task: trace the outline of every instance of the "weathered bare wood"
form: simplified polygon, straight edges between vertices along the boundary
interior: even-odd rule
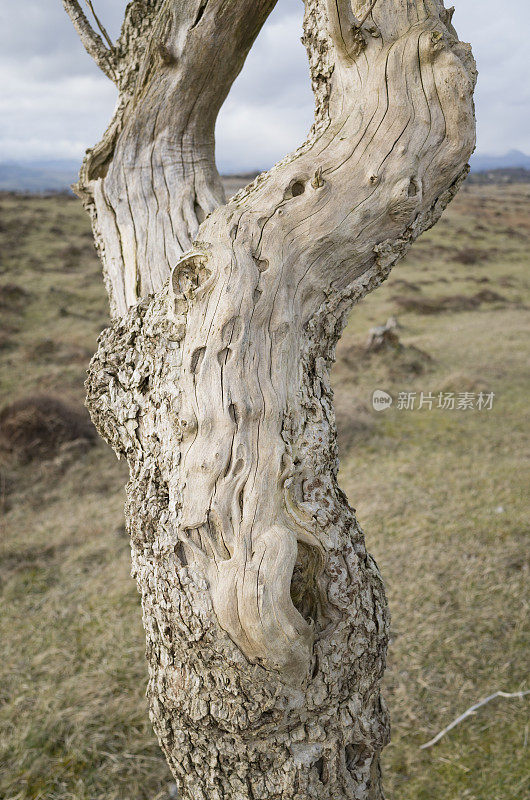
[[[113,49],[113,43],[109,35],[98,16],[93,5],[92,0],[85,0],[86,4],[90,10],[95,21],[99,29],[100,33],[107,43],[109,49]]]
[[[112,80],[116,83],[116,64],[112,50],[106,47],[100,35],[92,28],[81,7],[78,0],[63,0],[63,5],[75,28],[83,45],[89,54],[104,73]]]
[[[78,189],[91,215],[114,313],[122,314],[143,295],[160,289],[179,256],[189,248],[201,221],[225,199],[215,162],[214,128],[218,112],[253,42],[276,0],[240,0],[230,3],[225,0],[164,0],[148,4],[147,23],[137,8],[145,31],[135,39],[129,14],[117,49],[124,54],[120,64],[120,99],[117,112],[103,141],[89,154],[81,174]],[[136,69],[132,73],[127,65],[126,50],[131,50]]]
[[[145,4],[147,21],[135,37],[132,21],[141,4],[131,7],[119,42],[121,100],[109,132],[86,160],[78,187],[91,213],[116,321],[102,336],[87,382],[89,409],[102,434],[131,467],[127,509],[134,571],[142,597],[150,674],[149,694],[154,727],[186,800],[332,800],[382,798],[378,755],[388,739],[388,718],[378,690],[386,659],[388,616],[382,583],[353,512],[337,484],[336,436],[329,376],[335,345],[352,305],[382,282],[419,234],[434,224],[463,181],[474,144],[473,90],[476,74],[470,47],[459,42],[441,0],[306,0],[304,34],[316,104],[315,123],[305,144],[224,205],[214,158],[213,132],[217,113],[273,1],[166,0]],[[139,69],[127,68],[126,42]]]

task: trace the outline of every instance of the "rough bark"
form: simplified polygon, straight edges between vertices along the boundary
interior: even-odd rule
[[[388,615],[382,582],[353,512],[337,484],[338,457],[329,375],[336,343],[352,305],[383,281],[417,236],[435,223],[463,180],[474,144],[473,91],[476,73],[469,46],[460,43],[440,0],[306,0],[304,32],[316,102],[316,120],[307,142],[223,206],[213,155],[214,118],[274,1],[171,0],[132,4],[114,58],[121,91],[117,114],[102,143],[86,159],[78,187],[91,213],[116,321],[102,335],[87,381],[89,410],[101,433],[130,465],[127,508],[134,572],[141,592],[150,676],[148,691],[153,724],[185,800],[381,799],[379,755],[389,736],[389,722],[379,689],[386,658]]]

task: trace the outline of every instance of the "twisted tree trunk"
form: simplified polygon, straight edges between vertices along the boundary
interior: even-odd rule
[[[418,235],[435,223],[463,180],[474,144],[473,91],[476,73],[469,46],[459,42],[442,0],[306,0],[304,32],[316,102],[316,121],[306,143],[224,205],[214,158],[213,134],[216,114],[275,0],[137,0],[129,5],[121,39],[111,51],[84,23],[77,1],[63,0],[90,52],[120,87],[119,109],[102,143],[86,156],[78,189],[91,214],[116,322],[102,334],[87,381],[89,410],[102,435],[130,465],[127,508],[134,573],[141,591],[150,675],[149,692],[152,722],[185,800],[375,800],[382,797],[378,756],[389,737],[389,722],[379,689],[386,656],[388,617],[382,581],[351,508],[337,484],[336,434],[328,372],[351,305],[381,283]]]

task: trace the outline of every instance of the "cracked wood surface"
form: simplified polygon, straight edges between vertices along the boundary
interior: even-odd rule
[[[306,0],[304,34],[316,104],[315,122],[307,142],[223,206],[214,160],[213,131],[216,114],[274,2],[168,1],[131,4],[115,57],[122,88],[117,113],[104,139],[86,158],[78,188],[92,217],[116,322],[102,336],[87,381],[89,409],[101,433],[130,464],[127,509],[133,564],[142,599],[150,674],[149,695],[154,727],[186,800],[382,798],[378,755],[388,739],[388,718],[378,690],[386,659],[388,616],[382,583],[353,512],[337,484],[336,434],[329,377],[335,346],[352,305],[383,281],[419,234],[435,223],[463,180],[474,144],[473,90],[476,74],[470,46],[460,43],[441,0]],[[126,44],[138,69],[127,69]]]

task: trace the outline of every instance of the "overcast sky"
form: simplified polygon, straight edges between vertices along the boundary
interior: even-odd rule
[[[0,0],[0,160],[79,158],[85,149],[98,141],[112,113],[115,97],[114,85],[102,75],[85,52],[63,10],[61,0]],[[263,29],[220,114],[217,129],[217,161],[222,172],[266,168],[302,142],[311,123],[313,105],[304,50],[300,42],[303,0],[281,0]],[[451,0],[456,7],[454,22],[461,39],[472,42],[480,73],[477,91],[478,152],[500,154],[515,148],[530,154],[530,93],[528,32],[530,28],[530,1],[522,0]],[[97,12],[113,36],[117,35],[126,0],[93,0]]]

